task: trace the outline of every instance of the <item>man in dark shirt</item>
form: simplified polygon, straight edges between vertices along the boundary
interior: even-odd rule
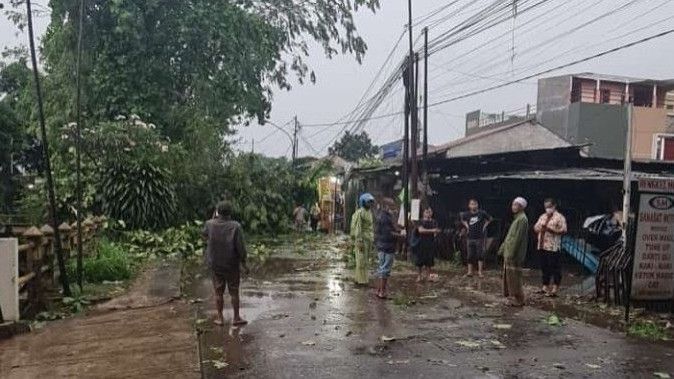
[[[238,326],[248,323],[239,316],[239,298],[240,268],[247,272],[246,258],[247,254],[244,242],[243,230],[239,223],[231,219],[231,204],[227,202],[220,202],[216,208],[217,216],[205,223],[202,235],[207,242],[206,251],[206,261],[212,275],[217,311],[216,325],[224,325],[223,313],[224,299],[223,299],[225,287],[228,289],[234,314],[233,325]]]
[[[479,202],[475,199],[470,199],[468,206],[469,210],[461,215],[461,220],[467,231],[467,241],[468,271],[465,277],[472,277],[475,264],[477,264],[479,277],[483,278],[483,269],[485,254],[485,249],[486,229],[488,225],[492,220],[491,216],[479,208]]]
[[[395,255],[396,244],[395,237],[400,228],[394,220],[393,212],[396,210],[396,204],[391,198],[384,198],[381,203],[381,208],[377,215],[375,223],[375,245],[378,251],[379,263],[378,271],[379,281],[378,290],[376,296],[382,299],[386,298],[387,281],[390,275]]]

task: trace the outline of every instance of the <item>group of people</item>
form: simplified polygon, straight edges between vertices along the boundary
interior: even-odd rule
[[[377,283],[376,296],[383,299],[387,298],[387,287],[396,252],[397,239],[402,236],[407,242],[412,251],[414,262],[418,270],[417,282],[437,280],[437,275],[432,272],[436,250],[434,239],[441,231],[433,217],[433,210],[429,207],[424,208],[421,220],[414,222],[409,238],[398,221],[398,209],[395,202],[389,198],[382,199],[379,203],[379,209],[375,210],[375,197],[368,193],[359,196],[358,207],[351,220],[351,234],[356,264],[354,278],[357,285],[367,285],[370,254],[376,249],[378,254]],[[522,287],[522,268],[527,255],[530,229],[525,210],[528,204],[524,197],[517,197],[512,201],[511,208],[513,220],[503,241],[498,250],[498,255],[503,257],[503,293],[511,306],[524,306],[524,293]],[[537,251],[541,261],[542,287],[538,292],[551,297],[557,296],[561,279],[561,236],[567,232],[566,219],[557,209],[557,202],[553,199],[546,199],[544,203],[545,213],[541,215],[533,227],[533,231],[537,237]],[[479,208],[478,199],[469,199],[468,210],[460,215],[460,221],[465,231],[468,267],[465,277],[473,277],[477,268],[477,277],[484,277],[487,229],[494,217]]]
[[[397,217],[398,210],[395,201],[389,198],[381,199],[375,216],[375,198],[368,192],[359,197],[359,207],[353,215],[351,222],[351,233],[356,263],[354,279],[357,285],[367,285],[370,255],[375,248],[378,254],[377,283],[376,297],[383,299],[387,298],[387,287],[395,257],[398,236],[406,237],[406,232],[399,223]],[[212,218],[204,224],[202,236],[206,242],[205,255],[206,263],[211,272],[217,313],[215,324],[223,325],[223,299],[225,288],[229,292],[234,315],[232,325],[246,325],[239,312],[239,287],[241,272],[248,272],[246,261],[247,254],[242,226],[232,219],[232,205],[228,202],[220,202]],[[522,269],[528,250],[529,221],[525,213],[527,202],[523,197],[517,197],[512,202],[513,220],[497,253],[503,257],[503,291],[511,306],[523,306]],[[540,292],[548,296],[556,296],[561,280],[561,237],[567,230],[566,219],[558,212],[555,200],[547,198],[544,203],[545,213],[540,216],[533,229],[537,236],[537,249],[540,255],[542,272],[542,287]],[[441,231],[433,217],[432,208],[426,207],[422,219],[415,223],[408,239],[418,271],[417,281],[434,280],[438,277],[431,271],[434,265],[435,249],[434,239]],[[486,230],[494,218],[480,209],[477,199],[470,199],[467,211],[460,216],[467,233],[468,267],[467,277],[472,276],[477,267],[477,275],[482,279],[484,267]]]

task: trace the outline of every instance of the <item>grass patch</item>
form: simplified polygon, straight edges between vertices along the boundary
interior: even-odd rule
[[[629,335],[654,340],[667,340],[668,336],[665,327],[657,324],[651,321],[640,322],[636,322],[630,325],[628,332]]]
[[[134,262],[124,249],[119,245],[104,239],[100,241],[95,255],[83,258],[83,278],[86,283],[101,283],[105,281],[121,281],[130,279],[134,271]],[[68,269],[68,275],[72,278],[76,278],[76,263],[74,258],[69,262]]]
[[[416,299],[413,298],[403,293],[396,293],[392,300],[393,300],[394,305],[406,308],[416,304]]]

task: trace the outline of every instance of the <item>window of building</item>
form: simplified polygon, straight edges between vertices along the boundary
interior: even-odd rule
[[[653,157],[657,160],[674,161],[674,134],[659,134],[654,136],[655,141],[654,146],[654,152]]]
[[[600,92],[600,102],[604,104],[606,104],[610,103],[611,93],[610,89],[601,89]]]

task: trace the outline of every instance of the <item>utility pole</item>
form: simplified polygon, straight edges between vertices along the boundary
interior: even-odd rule
[[[423,146],[422,155],[424,194],[424,199],[428,188],[428,167],[427,163],[428,155],[428,27],[423,29],[424,35],[424,72],[423,105],[424,124],[423,127]]]
[[[409,220],[408,213],[410,209],[409,202],[409,153],[410,105],[410,89],[411,85],[410,80],[410,72],[412,65],[411,59],[408,59],[405,65],[403,76],[403,84],[405,89],[404,108],[404,135],[402,143],[403,152],[402,155],[402,192],[403,194],[402,207],[404,230],[409,233]],[[407,243],[403,243],[404,256],[407,256]]]
[[[630,202],[631,198],[632,170],[632,133],[633,125],[632,127],[633,104],[629,103],[626,110],[627,122],[626,143],[625,147],[624,168],[623,195],[623,212],[622,221],[623,225],[622,232],[622,236],[626,247],[627,245],[627,240],[626,240],[629,217],[631,206]]]
[[[254,154],[255,152],[255,140],[256,139],[252,138],[251,147],[251,153]]]
[[[51,225],[54,232],[54,249],[59,269],[59,278],[63,288],[63,295],[69,297],[71,294],[64,257],[63,258],[62,245],[57,220],[57,214],[54,183],[52,175],[46,126],[38,66],[34,39],[31,0],[26,0],[27,19],[27,23],[29,35],[29,43],[36,95],[40,128],[42,140],[42,149],[44,160],[47,183],[48,196],[50,205],[49,209]]]
[[[294,118],[294,128],[292,142],[292,163],[294,168],[296,160],[297,159],[298,151],[298,137],[299,129],[300,129],[297,117],[296,115]]]
[[[410,111],[411,115],[410,119],[411,137],[410,145],[411,151],[411,162],[410,177],[411,187],[410,191],[413,198],[418,198],[418,168],[417,153],[418,131],[418,119],[416,87],[415,72],[414,66],[415,64],[415,56],[413,46],[412,8],[412,0],[408,0],[408,13],[409,57],[409,87],[408,85]]]
[[[79,9],[79,26],[77,44],[76,75],[76,168],[76,204],[77,252],[77,261],[76,265],[77,277],[77,283],[81,292],[83,289],[83,257],[82,234],[82,210],[83,212],[82,197],[81,166],[81,131],[82,127],[81,106],[81,67],[82,45],[83,26],[84,4],[84,0],[80,0]]]

